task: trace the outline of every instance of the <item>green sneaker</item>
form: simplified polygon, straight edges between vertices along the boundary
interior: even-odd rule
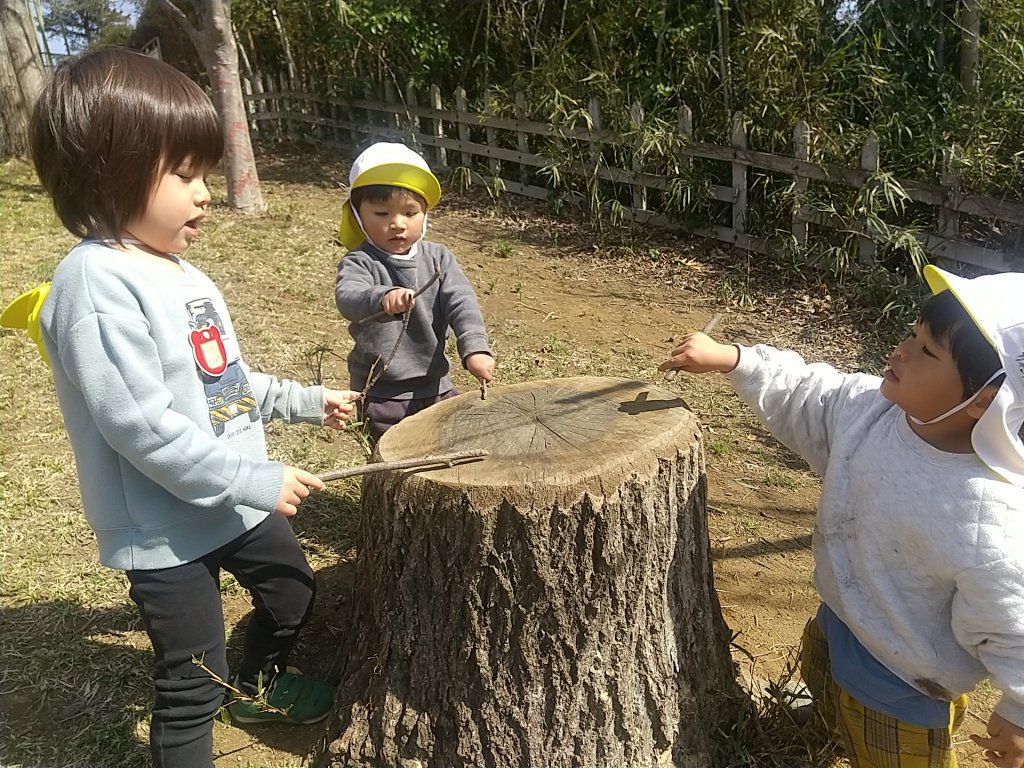
[[[244,724],[267,723],[306,724],[318,722],[326,718],[331,709],[333,701],[333,688],[326,682],[291,672],[285,672],[278,675],[269,688],[265,700],[273,709],[269,709],[259,701],[237,700],[228,705],[228,711],[233,722]]]

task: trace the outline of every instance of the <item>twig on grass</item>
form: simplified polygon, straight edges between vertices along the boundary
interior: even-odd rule
[[[204,664],[205,654],[202,658],[192,657],[192,663],[208,674],[213,680],[231,693],[233,700],[247,701],[256,704],[263,709],[287,717],[288,711],[270,704],[267,698],[267,690],[263,684],[263,676],[260,672],[258,684],[259,692],[255,697],[247,694],[222,678]]]

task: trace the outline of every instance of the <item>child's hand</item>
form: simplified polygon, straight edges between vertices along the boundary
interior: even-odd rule
[[[311,489],[323,490],[325,486],[318,476],[292,466],[284,466],[284,480],[277,504],[274,511],[286,517],[291,517],[297,514],[297,507],[309,494]]]
[[[361,398],[361,393],[348,390],[337,390],[324,388],[324,425],[339,430],[344,429],[345,422],[352,418],[355,412],[355,402]]]
[[[385,312],[390,315],[395,315],[403,313],[414,306],[415,302],[415,293],[412,289],[396,288],[386,293],[383,298],[382,303],[382,307]]]
[[[702,332],[695,332],[683,338],[680,344],[673,350],[669,359],[659,365],[658,370],[680,369],[690,373],[720,372],[725,373],[732,371],[739,362],[739,348],[734,345],[720,344]]]
[[[465,364],[466,369],[479,380],[482,382],[491,382],[494,376],[496,365],[493,357],[486,353],[474,353],[466,357]]]
[[[969,736],[973,741],[984,749],[983,755],[986,760],[1001,768],[1021,768],[1024,764],[1024,729],[993,712],[987,724],[988,738],[975,735]]]

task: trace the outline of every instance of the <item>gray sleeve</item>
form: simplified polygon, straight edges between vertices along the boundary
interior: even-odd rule
[[[448,323],[454,334],[460,359],[463,363],[470,354],[483,353],[493,356],[490,346],[482,312],[473,288],[452,252],[446,248],[442,248],[441,261],[442,274],[440,292]]]
[[[395,287],[389,281],[385,284],[379,284],[375,279],[375,271],[367,256],[357,250],[346,255],[339,265],[336,281],[335,294],[336,304],[341,315],[349,321],[357,322],[380,311],[384,295]],[[392,320],[387,317],[383,320]]]

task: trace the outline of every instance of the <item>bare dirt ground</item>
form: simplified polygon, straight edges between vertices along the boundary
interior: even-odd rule
[[[478,194],[449,194],[431,219],[429,237],[452,247],[477,290],[492,337],[499,366],[497,383],[583,374],[625,376],[648,380],[681,394],[703,424],[709,487],[709,512],[715,581],[726,621],[735,634],[735,659],[745,673],[767,678],[785,677],[804,624],[817,607],[810,542],[819,484],[800,459],[772,439],[752,418],[720,376],[681,377],[668,384],[655,369],[677,337],[722,312],[717,338],[788,346],[843,368],[877,368],[887,351],[824,287],[796,288],[738,251],[664,232],[609,229],[506,199],[496,202]],[[17,746],[8,755],[10,765],[145,765],[148,642],[135,617],[121,578],[97,565],[91,535],[80,520],[73,468],[45,376],[33,363],[34,352],[22,338],[2,335],[0,475],[6,532],[3,607],[12,621],[4,647],[6,671],[0,704],[9,717],[4,736]],[[189,259],[209,272],[227,297],[248,359],[273,372],[304,380],[319,374],[337,387],[345,384],[344,357],[349,342],[331,299],[339,249],[331,243],[341,200],[333,181],[345,177],[338,159],[280,154],[260,159],[270,215],[257,222],[218,209]],[[345,609],[355,551],[358,483],[341,483],[305,507],[296,524],[321,582],[318,607],[294,659],[304,670],[331,677],[345,630]],[[218,767],[299,766],[321,736],[318,726],[241,728],[219,723],[215,732]],[[274,456],[318,471],[360,462],[362,456],[354,440],[273,424],[268,431]],[[52,221],[39,225],[46,231],[30,239],[12,221],[0,219],[0,233],[21,252],[44,250],[43,262],[53,264],[69,243]],[[46,273],[4,256],[0,288],[4,302]],[[38,192],[25,168],[5,165],[18,182],[0,189],[43,220]],[[224,592],[231,647],[249,610],[246,594],[228,580]],[[981,731],[994,699],[988,688],[973,697],[967,732]],[[43,549],[34,542],[38,534],[23,519],[30,514],[44,516],[55,532]],[[961,766],[984,765],[969,741],[960,747]],[[75,745],[78,755],[52,744],[61,737]],[[34,636],[41,647],[33,651],[20,645]],[[26,390],[42,395],[26,406]]]

